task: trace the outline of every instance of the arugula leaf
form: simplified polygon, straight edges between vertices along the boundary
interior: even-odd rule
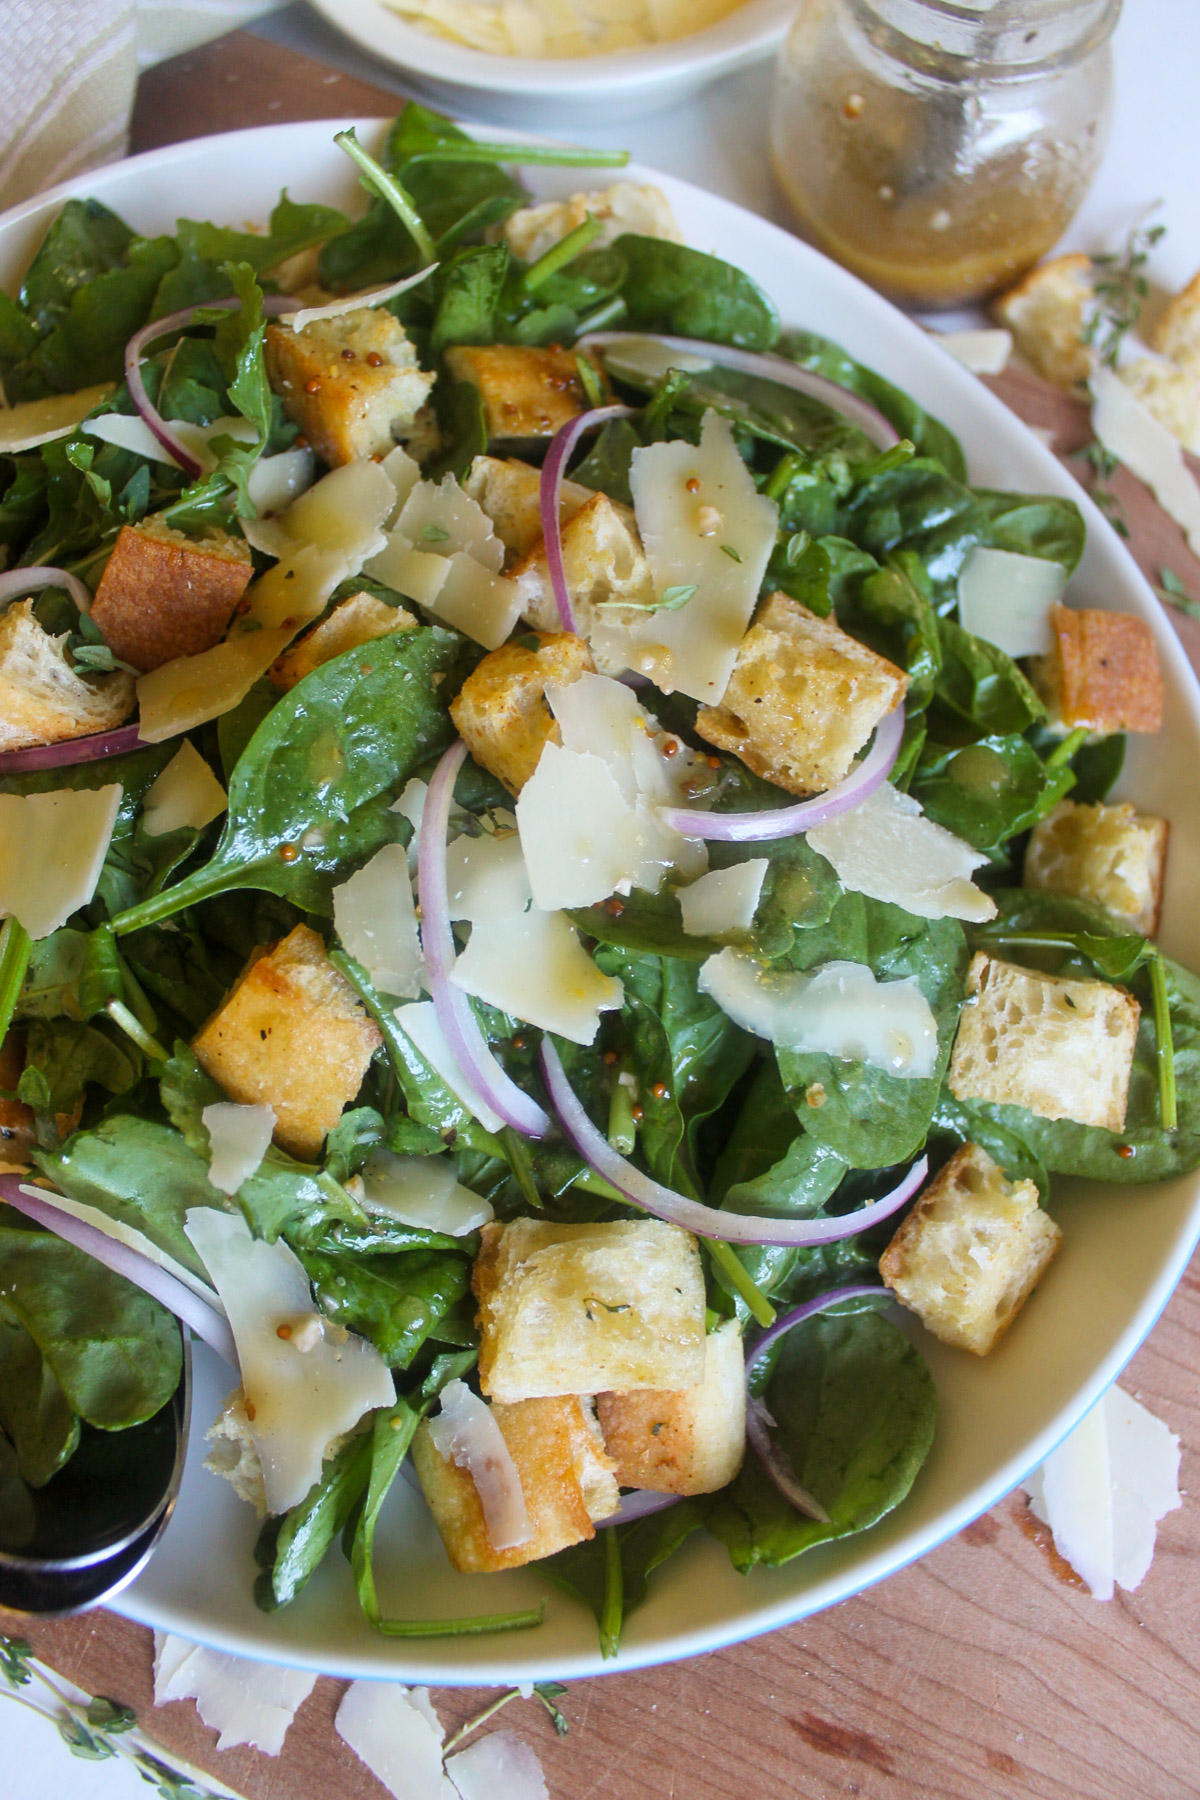
[[[255,1546],[255,1560],[260,1571],[254,1582],[254,1598],[261,1611],[269,1612],[290,1603],[305,1585],[341,1531],[367,1487],[372,1463],[372,1435],[366,1434],[351,1437],[325,1464],[320,1477],[303,1500],[283,1514],[266,1518]]]
[[[249,262],[229,262],[223,268],[240,303],[238,308],[221,312],[215,320],[214,348],[226,378],[229,403],[254,427],[257,436],[252,444],[242,444],[227,434],[212,440],[209,448],[218,459],[215,475],[230,482],[237,495],[235,511],[239,517],[257,517],[257,510],[249,496],[248,483],[252,469],[266,447],[272,424],[272,398],[262,346],[266,329],[262,293]]]
[[[471,1265],[464,1253],[414,1251],[402,1254],[375,1254],[368,1258],[316,1248],[301,1248],[299,1253],[321,1308],[330,1318],[371,1341],[391,1367],[408,1369],[421,1346],[452,1306],[469,1291]]]
[[[124,1093],[140,1079],[144,1060],[127,1041],[117,1041],[101,1029],[65,1018],[32,1020],[26,1036],[26,1063],[17,1086],[19,1097],[40,1112],[70,1116],[92,1082],[114,1095]]]
[[[759,1563],[777,1567],[815,1545],[868,1529],[905,1498],[931,1446],[937,1409],[936,1387],[919,1352],[889,1321],[873,1310],[859,1313],[816,1316],[785,1335],[763,1397],[776,1423],[776,1436],[798,1478],[830,1515],[828,1524],[804,1517],[789,1505],[750,1455],[737,1479],[710,1504],[704,1523],[727,1547],[735,1567],[745,1571]]]
[[[59,1383],[32,1336],[8,1307],[0,1302],[0,1427],[15,1448],[22,1478],[31,1488],[41,1488],[69,1459],[79,1443],[80,1421],[69,1405]]]
[[[276,268],[279,264],[348,230],[350,221],[339,210],[317,203],[295,203],[284,190],[271,214],[267,233],[244,232],[203,221],[179,219],[176,224],[176,240],[180,257],[178,265],[165,276],[155,297],[152,316],[161,317],[188,306],[227,296],[232,290],[226,263],[246,263],[256,274]]]
[[[604,1526],[590,1542],[578,1544],[540,1561],[538,1568],[555,1586],[590,1607],[597,1619],[602,1655],[606,1658],[616,1655],[625,1619],[647,1599],[649,1576],[682,1546],[703,1521],[703,1505],[695,1499],[687,1499],[669,1509],[623,1526]]]

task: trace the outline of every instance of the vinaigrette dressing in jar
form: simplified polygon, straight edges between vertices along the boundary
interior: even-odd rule
[[[804,0],[779,59],[769,136],[774,171],[805,237],[893,299],[922,308],[952,307],[1007,288],[1057,241],[1083,199],[1104,148],[1111,107],[1111,36],[1122,0]]]

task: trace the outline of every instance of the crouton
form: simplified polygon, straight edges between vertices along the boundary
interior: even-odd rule
[[[1027,849],[1024,870],[1024,887],[1055,892],[1099,906],[1122,928],[1151,938],[1157,931],[1161,907],[1169,826],[1167,821],[1151,815],[1140,815],[1130,803],[1087,805],[1065,799],[1033,829]]]
[[[742,1464],[745,1442],[745,1362],[740,1329],[736,1320],[729,1320],[706,1337],[704,1379],[694,1388],[672,1391],[650,1390],[598,1394],[596,1406],[606,1448],[615,1461],[619,1485],[683,1495],[717,1492],[733,1479]]]
[[[91,617],[116,657],[145,674],[181,656],[197,655],[220,643],[253,573],[250,550],[244,540],[213,527],[202,540],[195,540],[153,516],[120,531],[92,602]]]
[[[445,360],[451,377],[477,387],[483,403],[485,424],[489,441],[547,439],[592,404],[580,380],[576,357],[588,354],[555,346],[541,348],[500,344],[484,346],[455,346],[446,351]],[[606,374],[596,358],[588,355],[601,386],[608,391]]]
[[[701,706],[696,723],[697,732],[714,746],[734,752],[752,771],[798,795],[824,790],[841,781],[876,726],[902,700],[909,680],[901,670],[845,633],[832,619],[822,619],[778,591],[769,598],[740,644],[734,671],[719,707]]]
[[[382,1041],[350,985],[328,959],[320,936],[301,924],[285,938],[256,958],[192,1045],[203,1068],[239,1103],[272,1105],[277,1118],[276,1143],[300,1159],[316,1161],[325,1138],[359,1090],[372,1054]]]
[[[0,617],[0,752],[55,743],[116,728],[133,712],[136,701],[133,677],[123,671],[86,679],[75,674],[66,659],[67,636],[55,637],[43,630],[34,616],[32,599],[12,604]]]
[[[365,592],[359,592],[340,602],[329,615],[301,637],[270,668],[270,678],[275,686],[286,691],[318,667],[349,650],[392,633],[415,628],[417,619],[404,608],[389,605]]]
[[[673,1390],[698,1386],[705,1373],[705,1304],[703,1275],[696,1241],[682,1229],[654,1220],[576,1225],[523,1219],[485,1226],[473,1276],[481,1338],[479,1373],[484,1393],[505,1404],[541,1396],[648,1388]]]
[[[524,1565],[595,1536],[594,1523],[616,1512],[619,1496],[611,1459],[605,1451],[588,1404],[573,1396],[528,1399],[512,1405],[494,1404],[491,1410],[515,1464],[534,1536],[528,1543],[500,1551],[492,1548],[481,1502],[469,1470],[443,1457],[435,1447],[427,1423],[419,1427],[412,1446],[412,1459],[449,1559],[460,1572],[492,1572]]]
[[[477,502],[492,521],[495,531],[505,546],[507,564],[524,559],[541,545],[543,540],[540,506],[540,470],[516,458],[502,459],[482,455],[475,458],[463,484],[465,493]],[[560,492],[559,516],[561,525],[574,515],[592,495],[592,491],[573,482],[563,481]]]
[[[656,187],[621,181],[605,190],[575,193],[565,200],[519,209],[505,223],[503,236],[510,250],[525,262],[533,262],[590,217],[602,226],[589,247],[593,249],[609,245],[624,232],[679,243],[684,241],[667,197]]]
[[[585,639],[571,634],[540,633],[537,651],[511,642],[483,657],[450,705],[451,717],[475,760],[495,775],[516,796],[533,773],[545,742],[561,743],[560,729],[543,698],[548,684],[569,685],[586,672],[594,672],[594,664]]]
[[[1158,318],[1149,338],[1151,347],[1194,376],[1200,377],[1200,272],[1183,290],[1174,296]]]
[[[1056,604],[1049,613],[1053,647],[1047,655],[1031,660],[1033,682],[1046,705],[1050,728],[1066,733],[1081,726],[1101,736],[1119,732],[1155,733],[1161,728],[1163,704],[1162,677],[1151,628],[1144,621],[1126,613],[1067,608]]]
[[[577,622],[583,634],[588,636],[604,615],[595,609],[615,604],[654,606],[657,596],[632,509],[597,492],[566,520],[560,531],[565,579]],[[535,548],[514,565],[509,573],[520,589],[522,616],[539,630],[559,630],[559,616],[543,543],[540,538]],[[597,659],[601,672],[619,674],[624,664],[608,667],[603,657]]]
[[[993,310],[998,320],[1012,332],[1019,353],[1044,377],[1061,388],[1071,388],[1088,380],[1092,354],[1084,339],[1092,300],[1091,259],[1084,253],[1072,253],[1039,265],[994,303]]]
[[[397,439],[407,436],[433,385],[435,374],[422,371],[401,323],[382,307],[361,309],[330,319],[313,321],[298,332],[278,323],[267,326],[265,341],[266,364],[272,388],[281,394],[287,414],[296,421],[316,453],[332,466],[387,453]]]
[[[1035,972],[976,952],[968,971],[965,1005],[960,1016],[948,1078],[950,1090],[959,1099],[1019,1106],[1047,1120],[1067,1119],[1117,1132],[1123,1128],[1140,1015],[1140,1004],[1127,990],[1101,981],[1068,979]]]
[[[238,1497],[252,1506],[260,1519],[268,1515],[264,1473],[247,1412],[245,1390],[240,1386],[228,1395],[220,1412],[204,1438],[214,1446],[204,1460],[205,1469],[229,1481]]]
[[[882,1279],[937,1339],[978,1355],[986,1355],[1008,1329],[1061,1245],[1062,1229],[1040,1209],[1037,1186],[1030,1180],[1010,1181],[984,1149],[970,1142],[962,1146],[924,1190],[896,1233],[879,1263]]]
[[[1118,371],[1121,380],[1131,391],[1143,407],[1178,440],[1183,447],[1194,454],[1200,454],[1200,360],[1194,370],[1174,367],[1166,362],[1150,358],[1138,358]]]

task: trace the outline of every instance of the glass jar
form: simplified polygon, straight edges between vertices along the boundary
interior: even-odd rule
[[[774,170],[805,237],[889,296],[908,305],[935,309],[977,299],[1006,287],[1053,246],[1080,205],[1104,149],[1111,108],[1111,36],[1122,0],[804,0],[780,56],[772,107],[770,143]]]

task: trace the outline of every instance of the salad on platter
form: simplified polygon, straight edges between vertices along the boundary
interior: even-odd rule
[[[480,1574],[530,1564],[594,1608],[607,1655],[656,1568],[696,1531],[713,1533],[742,1571],[869,1528],[905,1498],[932,1445],[937,1400],[921,1337],[988,1356],[1027,1304],[1054,1306],[1053,1175],[1146,1184],[1200,1164],[1200,981],[1156,948],[1169,822],[1110,799],[1128,733],[1160,729],[1163,687],[1149,626],[1068,589],[1085,530],[1070,500],[972,487],[957,439],[912,399],[826,339],[788,324],[747,274],[683,243],[664,195],[629,183],[534,206],[513,165],[618,161],[597,153],[479,142],[414,102],[395,120],[379,162],[342,132],[371,199],[359,218],[283,196],[261,231],[181,219],[173,236],[141,237],[98,202],[67,201],[13,298],[0,294],[0,1156],[0,1547],[19,1553],[38,1496],[93,1439],[154,1417],[180,1381],[178,1317],[232,1367],[207,1464],[260,1513],[258,1603],[286,1606],[339,1542],[366,1619],[381,1634],[418,1637],[536,1627],[540,1607],[454,1619],[387,1617],[375,1586],[375,1530],[397,1477],[418,1482],[454,1568]]]

